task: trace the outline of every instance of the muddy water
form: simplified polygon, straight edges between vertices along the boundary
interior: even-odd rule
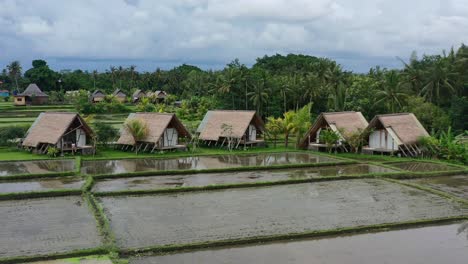
[[[398,162],[396,163],[389,163],[387,164],[400,169],[401,169],[414,172],[421,172],[440,171],[456,170],[460,168],[452,166],[434,163],[426,162]]]
[[[280,234],[366,225],[468,214],[468,207],[453,203],[436,195],[385,181],[369,180],[355,180],[311,183],[257,188],[234,189],[218,191],[173,194],[153,196],[115,197],[103,197],[102,201],[111,223],[111,227],[116,235],[118,245],[124,247],[143,247],[152,245],[179,244],[257,236]]]
[[[22,174],[38,174],[47,173],[62,172],[73,171],[75,166],[75,160],[70,159],[68,160],[51,160],[29,161],[20,161],[4,162],[0,162],[0,176],[8,176]]]
[[[64,259],[56,260],[44,261],[34,262],[30,262],[30,264],[112,264],[112,262],[109,258],[105,257],[91,258],[93,257],[82,257],[84,258],[76,257],[78,258]]]
[[[217,169],[236,167],[253,166],[263,166],[289,164],[319,163],[324,162],[333,162],[338,160],[332,158],[305,153],[291,152],[287,153],[272,153],[241,155],[230,155],[208,156],[162,159],[133,159],[82,161],[82,172],[86,174],[111,174],[131,172],[149,171],[180,170],[188,170]]]
[[[167,188],[176,187],[187,187],[204,186],[218,184],[250,183],[266,181],[279,181],[293,179],[305,179],[323,176],[332,176],[375,173],[389,172],[396,171],[388,168],[373,165],[361,164],[354,164],[350,165],[345,165],[329,166],[316,168],[298,169],[259,171],[239,172],[217,173],[207,173],[184,175],[162,176],[140,177],[113,179],[109,179],[97,182],[93,191],[104,192],[109,191],[132,190],[146,190]]]
[[[461,198],[468,199],[468,175],[457,175],[453,176],[434,177],[414,180],[408,180],[411,182],[424,185],[446,192],[450,193]]]
[[[94,218],[87,207],[86,202],[80,197],[62,197],[58,198],[47,198],[0,202],[0,257],[25,256],[58,252],[62,252],[95,247],[100,245],[100,239]]]
[[[263,264],[335,264],[339,263],[356,264],[395,263],[430,264],[450,263],[455,264],[466,264],[468,259],[468,238],[463,234],[456,234],[460,224],[425,227],[395,231],[311,240],[290,241],[266,244],[192,252],[170,255],[134,258],[130,260],[130,264],[148,264],[152,263],[165,264],[173,263],[184,264],[216,264],[225,263],[248,264],[254,263]]]
[[[82,178],[76,177],[62,177],[60,178],[54,178],[31,180],[12,181],[6,182],[0,182],[0,193],[24,192],[35,191],[45,191],[57,189],[80,189],[84,181]]]

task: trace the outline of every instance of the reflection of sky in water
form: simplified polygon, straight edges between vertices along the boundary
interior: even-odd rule
[[[310,163],[333,162],[338,160],[332,158],[305,153],[271,153],[261,154],[239,155],[202,156],[196,157],[177,158],[167,159],[133,159],[113,160],[83,161],[82,172],[89,174],[112,173],[119,173],[145,171],[152,170],[185,170],[192,169],[197,170],[249,166],[266,166],[275,165],[298,164]]]

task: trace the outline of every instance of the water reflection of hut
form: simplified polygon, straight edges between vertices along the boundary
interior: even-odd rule
[[[397,153],[406,156],[419,156],[422,152],[418,145],[419,138],[429,136],[428,132],[424,128],[414,114],[410,113],[400,113],[394,114],[378,115],[371,120],[366,130],[370,133],[368,139],[369,145],[363,148],[363,152],[371,154],[376,153]]]
[[[336,133],[340,138],[333,147],[347,152],[350,150],[346,145],[346,141],[349,136],[355,133],[362,133],[368,125],[367,121],[364,117],[361,112],[348,111],[344,112],[333,112],[321,113],[304,137],[300,145],[303,148],[315,150],[324,150],[328,146],[322,140],[320,136],[322,131],[326,130],[330,130]]]
[[[124,150],[129,148],[133,149],[138,148],[138,150],[146,151],[147,150],[152,152],[155,150],[186,149],[186,145],[180,143],[180,138],[191,138],[190,134],[184,126],[174,114],[160,113],[133,113],[128,116],[127,121],[133,119],[141,120],[143,122],[147,125],[148,131],[147,135],[140,141],[136,142],[129,131],[122,128],[120,137],[117,142]]]
[[[55,147],[63,152],[67,151],[80,152],[83,154],[92,154],[94,151],[94,147],[89,144],[94,133],[91,129],[81,117],[81,116],[75,113],[65,112],[42,112],[37,118],[28,131],[22,144],[23,147],[37,153],[43,154],[47,153],[48,147]]]
[[[208,111],[199,126],[197,132],[199,135],[199,139],[209,146],[212,145],[227,145],[231,139],[232,140],[236,148],[240,145],[249,146],[260,145],[264,145],[264,141],[261,137],[264,131],[264,125],[263,121],[258,114],[254,111],[230,110],[216,110],[214,111]]]

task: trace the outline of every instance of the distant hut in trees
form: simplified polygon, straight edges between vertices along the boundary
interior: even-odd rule
[[[112,95],[120,102],[123,103],[125,103],[127,99],[127,95],[120,89],[116,89],[113,93]]]
[[[207,112],[199,126],[197,132],[199,139],[209,146],[212,145],[216,145],[225,146],[231,142],[236,149],[240,145],[245,146],[264,145],[263,135],[264,129],[264,122],[255,111],[231,110],[214,110]]]
[[[9,97],[10,96],[10,92],[7,90],[0,90],[0,97]]]
[[[139,151],[148,151],[178,149],[185,149],[187,148],[185,144],[181,144],[180,139],[185,138],[190,139],[191,135],[180,121],[175,114],[163,113],[132,113],[127,117],[126,121],[133,119],[137,119],[146,124],[148,131],[148,133],[145,138],[140,141],[136,142],[130,132],[126,128],[122,128],[120,137],[117,142],[124,150],[138,148]]]
[[[92,94],[90,98],[90,101],[94,103],[95,103],[99,102],[104,101],[106,95],[101,91],[99,90],[95,90]]]
[[[28,85],[28,86],[25,90],[25,91],[21,93],[14,96],[14,105],[17,106],[36,105],[40,105],[47,104],[49,96],[40,89],[35,83],[32,83]]]
[[[27,132],[22,144],[23,147],[36,153],[43,154],[47,153],[48,147],[56,147],[62,152],[78,152],[84,154],[90,154],[94,153],[94,146],[91,144],[94,133],[79,114],[67,112],[42,112],[36,119],[30,128]]]
[[[363,148],[363,153],[373,154],[377,153],[400,154],[404,156],[419,156],[422,152],[418,145],[419,138],[429,136],[428,133],[413,113],[398,113],[396,114],[376,115],[370,122],[366,130],[369,134],[368,141],[369,145]]]
[[[349,111],[343,112],[331,112],[321,113],[304,137],[300,145],[302,148],[314,150],[325,150],[327,147],[326,143],[321,139],[321,133],[325,130],[331,130],[339,136],[339,139],[333,147],[348,152],[349,148],[345,144],[348,137],[355,133],[363,133],[369,123],[367,121],[361,112]]]
[[[154,92],[150,91],[146,93],[147,97],[151,99],[153,103],[164,103],[166,99],[167,95],[168,94],[164,91],[162,91],[158,90]]]
[[[136,103],[140,102],[142,98],[146,97],[146,94],[141,90],[139,89],[137,90],[133,93],[132,98],[133,103]]]

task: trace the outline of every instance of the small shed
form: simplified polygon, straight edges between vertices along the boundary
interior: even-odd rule
[[[104,101],[106,95],[100,90],[96,90],[91,94],[90,101],[94,103],[95,103],[99,102]]]
[[[322,131],[329,129],[336,133],[340,138],[334,147],[341,149],[346,152],[350,151],[345,144],[348,136],[355,133],[362,133],[369,124],[361,112],[349,111],[344,112],[329,112],[321,113],[309,130],[305,135],[300,144],[301,148],[316,150],[324,150],[326,146],[325,142],[322,142],[320,135]]]
[[[137,90],[133,93],[132,98],[133,103],[139,103],[142,98],[146,97],[146,94],[141,90],[139,89]]]
[[[186,145],[181,143],[181,138],[191,139],[191,135],[185,127],[176,116],[175,114],[165,113],[147,113],[144,112],[140,113],[132,113],[127,117],[126,122],[132,119],[136,119],[140,120],[146,124],[148,129],[148,133],[146,137],[140,141],[136,142],[129,131],[125,128],[121,128],[120,137],[117,142],[124,150],[138,148],[139,151],[148,151],[178,149],[187,149]]]
[[[36,119],[30,128],[27,132],[22,144],[23,147],[39,154],[46,154],[48,147],[56,147],[62,152],[79,152],[83,154],[90,154],[94,153],[94,146],[91,144],[94,133],[79,114],[67,112],[42,112]]]
[[[233,140],[236,148],[240,145],[249,146],[260,145],[264,145],[263,135],[264,129],[264,122],[256,112],[257,111],[229,110],[213,110],[207,112],[197,130],[197,134],[199,135],[199,140],[203,141],[206,145],[218,145],[222,146],[228,144],[229,139]]]
[[[9,97],[10,96],[10,92],[7,90],[0,90],[0,97]]]
[[[32,83],[28,85],[28,86],[25,90],[25,91],[21,93],[14,96],[14,105],[17,106],[36,105],[40,105],[47,104],[48,100],[48,95],[41,90],[35,83]]]
[[[113,93],[112,95],[116,98],[117,98],[118,101],[122,103],[125,103],[127,99],[127,95],[120,89],[116,89]]]
[[[419,138],[429,136],[428,133],[413,113],[397,113],[393,114],[378,115],[373,118],[366,129],[369,134],[368,142],[368,146],[363,148],[363,152],[368,154],[383,153],[400,154],[404,156],[418,156],[423,154],[418,145]]]

